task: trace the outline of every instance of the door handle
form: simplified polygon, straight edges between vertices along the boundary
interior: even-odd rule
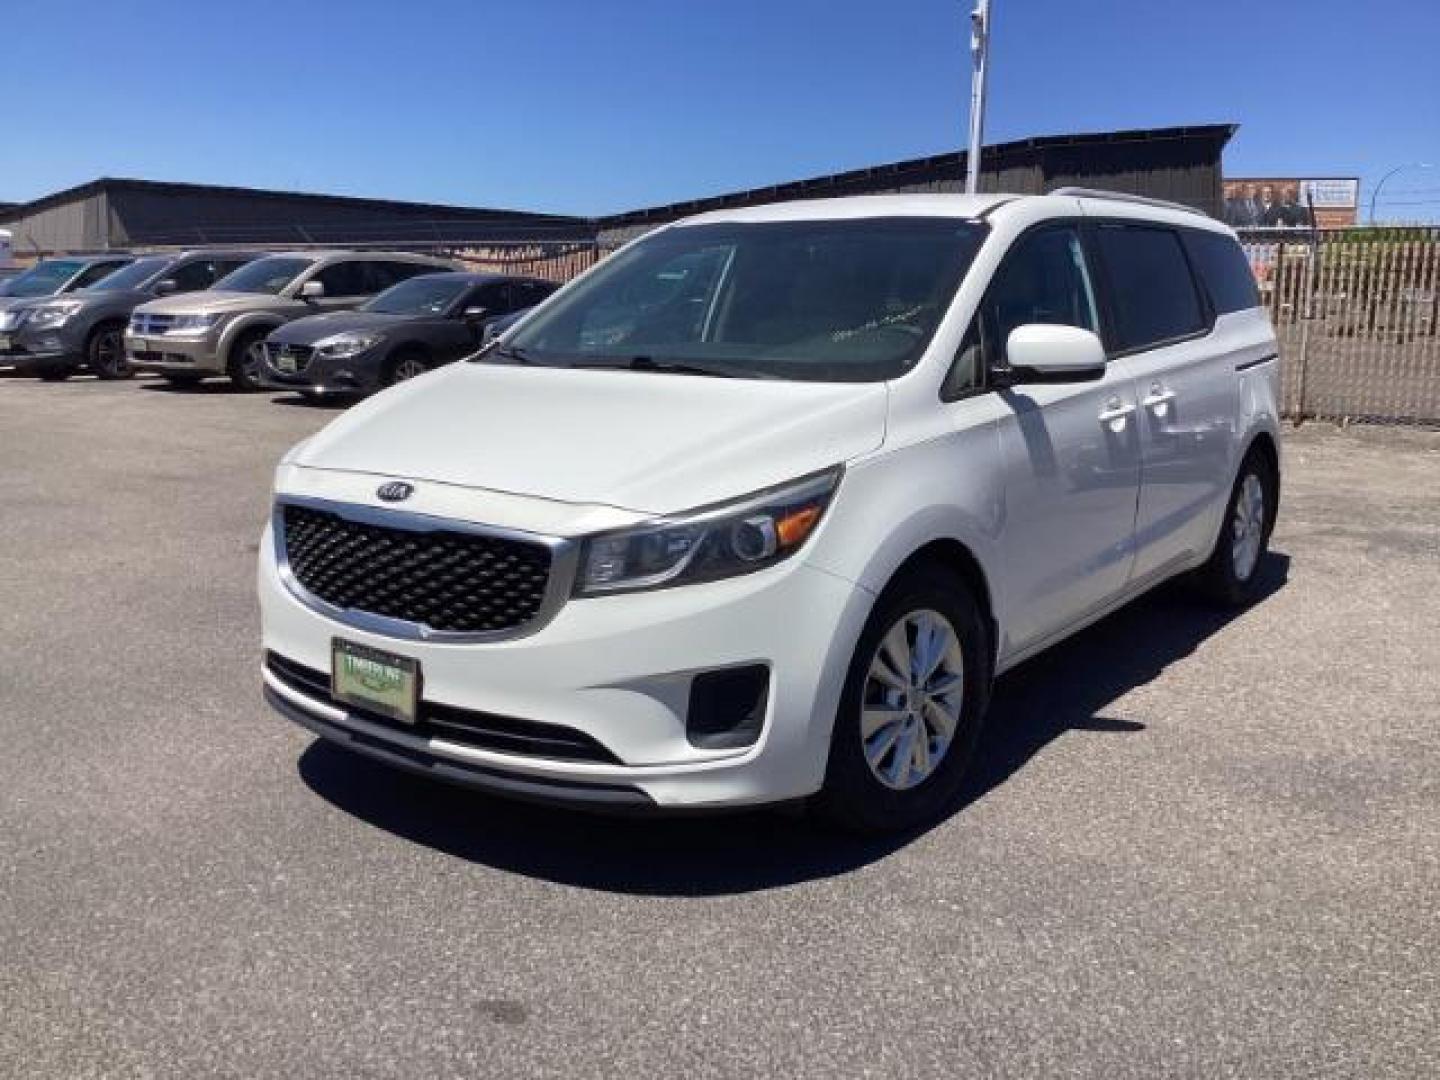
[[[1149,394],[1140,402],[1144,407],[1157,409],[1167,405],[1177,397],[1174,390],[1157,383],[1152,385]]]
[[[1109,426],[1110,430],[1116,433],[1123,431],[1127,417],[1135,411],[1135,406],[1128,402],[1124,401],[1118,396],[1113,396],[1106,401],[1105,408],[1098,414],[1098,421]]]

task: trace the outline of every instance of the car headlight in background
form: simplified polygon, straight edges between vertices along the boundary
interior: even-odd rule
[[[381,336],[377,334],[351,333],[344,333],[320,340],[315,345],[316,354],[325,357],[342,359],[358,355],[369,350],[381,341]]]
[[[0,310],[0,332],[8,332],[19,328],[25,321],[30,312],[29,308],[19,307]]]
[[[196,334],[205,332],[213,328],[225,317],[218,313],[191,313],[177,315],[169,326],[168,333],[179,334]]]
[[[83,306],[83,302],[76,300],[49,302],[32,308],[28,324],[33,329],[44,329],[60,327],[77,311]]]
[[[838,487],[842,469],[838,467],[732,502],[588,538],[583,542],[574,593],[579,597],[673,586],[736,576],[772,565],[795,553],[814,531]]]

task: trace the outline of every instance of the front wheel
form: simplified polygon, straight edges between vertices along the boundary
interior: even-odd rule
[[[853,655],[833,729],[825,781],[815,805],[823,817],[856,831],[873,833],[905,829],[934,818],[957,795],[978,737],[989,696],[991,669],[984,623],[978,606],[962,579],[940,566],[926,566],[900,576],[877,601]]]
[[[387,366],[383,382],[384,386],[390,386],[419,376],[427,372],[430,366],[427,357],[417,352],[404,352],[395,357]]]
[[[1253,451],[1243,461],[1232,490],[1216,544],[1209,559],[1198,575],[1199,586],[1209,599],[1224,606],[1237,607],[1253,602],[1259,595],[1259,567],[1264,558],[1275,519],[1278,497],[1278,478],[1270,461],[1264,454]]]
[[[248,392],[261,389],[260,379],[265,364],[264,343],[268,331],[263,329],[245,333],[232,344],[227,365],[227,373],[232,383],[237,389]]]
[[[92,374],[103,380],[115,380],[128,378],[134,375],[123,345],[123,326],[101,326],[91,336],[87,344],[86,355],[87,365]]]

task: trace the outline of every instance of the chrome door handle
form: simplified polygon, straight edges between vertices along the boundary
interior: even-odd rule
[[[1153,408],[1166,405],[1176,398],[1175,391],[1157,384],[1151,388],[1150,392],[1141,403],[1144,407]]]
[[[1105,408],[1098,414],[1098,421],[1109,426],[1111,430],[1118,433],[1124,429],[1126,418],[1136,410],[1134,405],[1121,399],[1117,396],[1113,396],[1106,403]]]

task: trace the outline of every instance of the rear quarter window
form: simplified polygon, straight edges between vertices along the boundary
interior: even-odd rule
[[[1257,285],[1248,260],[1238,242],[1226,235],[1186,230],[1184,242],[1217,315],[1257,308],[1261,303]]]
[[[1177,231],[1163,227],[1106,224],[1097,229],[1096,240],[1104,265],[1114,317],[1115,347],[1121,351],[1139,350],[1200,333],[1207,328],[1206,314]]]

